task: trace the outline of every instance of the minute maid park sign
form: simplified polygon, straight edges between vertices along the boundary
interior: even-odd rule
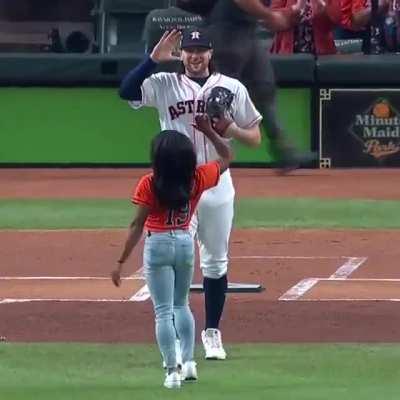
[[[354,122],[349,128],[350,132],[358,141],[363,147],[363,152],[368,154],[377,159],[379,159],[400,152],[400,115],[393,107],[388,100],[380,98],[369,107],[364,113],[355,115]]]

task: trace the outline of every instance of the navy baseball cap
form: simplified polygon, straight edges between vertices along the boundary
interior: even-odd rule
[[[187,30],[183,31],[183,34],[181,44],[181,48],[183,49],[191,47],[201,47],[209,49],[212,49],[212,44],[210,39],[207,34],[203,30],[199,29],[190,29],[192,30]]]

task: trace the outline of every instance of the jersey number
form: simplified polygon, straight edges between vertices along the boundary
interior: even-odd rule
[[[169,210],[168,215],[167,223],[165,223],[169,226],[180,226],[185,224],[188,222],[190,215],[190,206],[188,203],[187,205],[183,207],[178,210]]]

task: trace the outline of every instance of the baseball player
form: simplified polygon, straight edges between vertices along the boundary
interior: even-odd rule
[[[137,204],[136,215],[130,226],[130,231],[117,267],[111,275],[114,284],[120,287],[123,265],[142,236],[143,230],[147,230],[143,258],[146,280],[154,306],[156,321],[156,335],[158,344],[168,371],[163,385],[167,388],[179,388],[182,380],[197,380],[197,370],[194,355],[195,332],[193,316],[190,309],[188,300],[194,265],[194,240],[189,231],[189,224],[203,191],[218,184],[220,174],[227,169],[232,156],[229,144],[220,137],[212,128],[210,120],[207,116],[196,116],[194,125],[198,132],[202,131],[217,151],[219,159],[197,167],[197,156],[193,145],[188,137],[174,130],[164,131],[153,140],[152,149],[152,159],[153,173],[145,176],[140,180],[134,192],[132,201]],[[178,369],[175,345],[176,334],[179,335],[182,351],[182,371]]]
[[[175,30],[165,33],[150,55],[145,58],[143,62],[128,74],[121,83],[120,96],[124,99],[129,100],[132,107],[148,106],[157,108],[162,129],[175,129],[185,134],[194,144],[199,165],[209,162],[217,157],[216,150],[212,143],[193,126],[196,115],[203,115],[207,110],[207,100],[217,87],[218,93],[228,92],[232,94],[229,112],[214,120],[217,132],[227,138],[233,138],[249,146],[258,146],[262,140],[259,125],[262,118],[252,102],[244,85],[236,79],[214,72],[212,62],[213,51],[211,42],[204,32],[196,29],[184,32],[182,39],[180,33]],[[202,338],[206,359],[226,359],[226,353],[223,347],[219,325],[224,306],[227,287],[228,247],[234,212],[233,204],[235,192],[229,170],[221,176],[219,184],[214,188],[205,192],[200,200],[197,212],[192,221],[192,229],[197,235],[205,298],[205,328],[202,332]],[[159,63],[176,59],[173,53],[174,46],[181,40],[182,73],[164,73],[150,75]]]

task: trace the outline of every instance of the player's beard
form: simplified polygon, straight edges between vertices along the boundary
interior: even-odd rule
[[[186,75],[193,77],[206,77],[210,75],[207,61],[203,60],[201,62],[195,63],[188,62],[186,66],[185,67],[185,71]]]
[[[205,77],[209,76],[209,73],[207,67],[206,69],[202,68],[203,69],[190,68],[190,67],[186,69],[186,73],[188,76],[202,78],[200,77]]]

